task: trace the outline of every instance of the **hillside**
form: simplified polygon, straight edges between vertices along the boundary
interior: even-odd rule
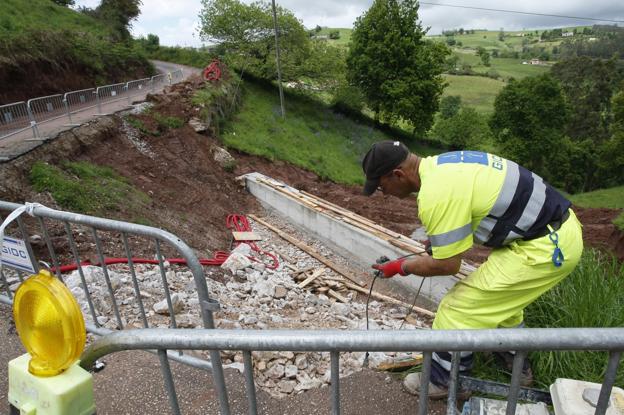
[[[21,0],[1,0],[0,5],[0,35],[4,41],[0,45],[0,84],[4,85],[0,93],[0,105],[36,97],[146,77],[154,74],[154,69],[142,53],[129,44],[113,41],[113,34],[106,24],[71,9],[59,6],[48,0],[34,0],[26,2]]]

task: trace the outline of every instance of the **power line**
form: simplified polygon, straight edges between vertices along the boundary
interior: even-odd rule
[[[516,14],[530,15],[551,17],[568,18],[570,19],[587,20],[605,22],[624,23],[624,20],[619,20],[603,19],[587,17],[570,16],[562,15],[539,13],[529,12],[525,12],[513,10],[498,9],[469,6],[454,5],[450,4],[436,3],[424,2],[420,1],[419,3],[428,5],[448,7],[479,10],[500,12]]]

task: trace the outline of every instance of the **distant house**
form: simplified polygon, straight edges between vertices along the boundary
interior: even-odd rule
[[[529,63],[532,65],[541,65],[542,63],[538,58],[534,58],[529,61]]]
[[[562,35],[564,37],[570,37],[574,36],[574,33],[569,31],[565,32],[563,32]]]

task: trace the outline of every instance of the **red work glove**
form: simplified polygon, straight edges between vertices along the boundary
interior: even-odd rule
[[[402,258],[393,261],[389,261],[381,264],[376,264],[372,265],[372,268],[381,271],[383,277],[388,278],[392,277],[397,274],[404,276],[408,274],[403,271],[402,266],[403,262],[407,259]]]

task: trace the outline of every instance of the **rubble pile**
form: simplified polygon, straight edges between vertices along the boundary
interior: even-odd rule
[[[267,230],[256,230],[262,237],[262,249],[280,255],[280,265],[275,271],[262,262],[252,261],[228,261],[220,268],[204,268],[210,296],[219,301],[221,308],[215,315],[215,327],[228,329],[366,329],[366,304],[358,301],[356,292],[347,288],[343,277],[297,248],[273,236]],[[329,384],[330,379],[330,353],[253,352],[256,385],[274,396],[280,397]],[[165,263],[164,275],[170,292],[175,323],[178,328],[203,328],[193,274],[187,269]],[[138,264],[134,268],[140,296],[150,327],[167,328],[172,326],[172,318],[163,287],[163,273],[158,266]],[[108,266],[107,271],[124,328],[141,328],[144,324],[128,264]],[[98,324],[109,329],[118,329],[118,324],[103,269],[96,266],[84,266],[82,270],[95,308]],[[393,305],[387,305],[371,299],[369,306],[369,329],[399,329],[403,322],[403,329],[423,328],[426,324],[413,314],[404,322],[406,309]],[[87,320],[92,320],[88,303],[78,270],[64,277],[66,284],[75,296]],[[340,353],[340,376],[347,376],[363,368],[364,352]],[[222,351],[222,359],[225,366],[243,371],[243,357],[241,351]],[[409,355],[398,353],[370,353],[370,368],[390,359]],[[234,250],[244,258],[252,255],[245,243]],[[315,246],[321,252],[329,250],[316,242]]]

